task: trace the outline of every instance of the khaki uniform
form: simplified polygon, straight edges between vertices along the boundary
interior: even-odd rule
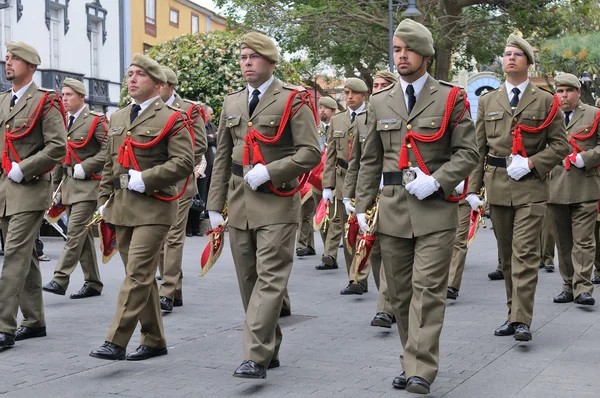
[[[522,133],[525,152],[534,165],[534,169],[527,175],[517,181],[509,177],[505,168],[488,165],[484,168],[487,156],[505,157],[510,155],[513,141],[512,131],[517,123],[535,127],[540,126],[546,119],[553,104],[553,96],[549,93],[529,83],[525,89],[513,114],[505,84],[479,98],[477,125],[477,135],[480,154],[480,161],[469,182],[468,192],[478,192],[482,185],[484,177],[491,216],[501,255],[502,268],[505,278],[509,321],[531,325],[540,258],[540,235],[548,197],[548,187],[545,175],[566,156],[568,152],[563,114],[559,111],[552,123],[539,133]]]
[[[244,359],[255,361],[266,368],[272,360],[277,359],[282,337],[276,314],[280,312],[293,260],[295,235],[300,213],[300,195],[281,197],[269,191],[263,192],[264,183],[256,192],[244,181],[241,171],[245,144],[244,139],[250,125],[264,135],[273,136],[277,133],[289,95],[295,87],[275,78],[258,103],[251,118],[248,111],[248,88],[230,94],[225,97],[218,130],[219,139],[208,200],[207,210],[221,212],[227,198],[230,243],[246,317],[243,330],[244,350]],[[289,120],[278,142],[272,145],[259,143],[272,184],[277,188],[284,190],[297,186],[297,178],[315,167],[321,161],[316,125],[312,111],[306,106],[302,106],[295,116]],[[293,103],[294,109],[300,102],[297,96]]]
[[[575,297],[584,292],[592,293],[593,287],[591,281],[595,255],[594,227],[598,213],[597,203],[600,198],[600,173],[597,167],[600,162],[600,131],[585,140],[575,140],[583,150],[580,154],[585,164],[584,168],[578,168],[571,164],[569,171],[561,163],[553,169],[549,177],[549,191],[548,208],[554,228],[554,233],[557,243],[559,258],[559,268],[563,281],[563,291],[573,293]],[[582,130],[584,134],[589,131],[599,109],[579,102],[573,113],[567,129],[568,138]],[[574,148],[570,145],[571,153]]]
[[[311,195],[301,206],[300,221],[298,224],[296,247],[315,251],[314,242],[314,234],[313,221],[316,205],[314,197]]]
[[[551,216],[549,213],[549,209],[547,209],[542,225],[542,229],[540,238],[541,240],[541,257],[540,262],[546,265],[554,265],[554,256],[555,240],[553,232],[554,227],[551,220]]]
[[[177,223],[169,229],[161,256],[159,271],[162,277],[162,282],[159,291],[160,297],[166,297],[172,300],[183,300],[182,295],[182,270],[183,246],[185,239],[185,235],[191,200],[198,192],[195,175],[192,173],[189,179],[185,193],[178,200],[178,206]],[[193,126],[195,143],[194,156],[194,164],[196,165],[200,163],[207,147],[207,139],[204,121],[199,112],[195,111],[190,117],[197,119]],[[200,105],[188,100],[184,100],[177,94],[175,94],[175,100],[171,106],[180,109],[187,114],[190,108],[194,105]],[[187,178],[177,183],[178,192],[183,190]]]
[[[159,261],[159,255],[169,228],[177,223],[177,202],[157,199],[153,194],[169,197],[175,196],[178,192],[177,185],[181,180],[189,175],[193,168],[193,153],[190,132],[183,126],[188,117],[182,114],[173,127],[157,145],[146,149],[134,148],[136,159],[142,171],[145,193],[140,193],[120,186],[119,177],[129,172],[118,161],[119,148],[129,135],[137,143],[147,143],[158,137],[169,119],[177,109],[164,104],[159,97],[130,123],[131,105],[116,111],[110,119],[108,149],[99,190],[98,205],[106,204],[102,216],[107,222],[115,225],[118,249],[126,269],[126,274],[118,295],[117,310],[105,340],[121,347],[126,348],[139,320],[141,324],[141,344],[154,348],[166,347],[159,302],[158,288],[155,277]],[[107,201],[114,189],[113,197]]]
[[[449,268],[457,222],[457,203],[445,200],[460,182],[468,176],[478,159],[474,125],[468,112],[458,121],[464,107],[464,100],[460,95],[452,112],[447,130],[439,140],[429,143],[418,143],[418,148],[426,166],[440,185],[440,189],[424,200],[419,200],[401,185],[385,185],[379,196],[379,213],[377,228],[390,300],[398,325],[403,351],[400,359],[407,378],[418,376],[432,383],[437,375],[439,364],[439,339],[444,319]],[[368,113],[368,132],[362,156],[356,189],[357,213],[365,213],[377,196],[381,173],[398,172],[399,157],[404,138],[410,128],[422,134],[433,134],[440,128],[452,85],[436,80],[429,75],[409,116],[400,82],[372,95]],[[414,154],[409,150],[409,166],[418,166]]]
[[[82,148],[74,150],[86,175],[86,179],[73,179],[73,168],[77,161],[72,157],[71,167],[64,164],[56,167],[53,175],[55,190],[64,178],[61,188],[63,205],[67,207],[68,222],[67,239],[64,249],[56,265],[53,280],[66,290],[69,285],[70,276],[80,261],[84,276],[85,284],[101,293],[103,287],[99,273],[92,229],[85,229],[86,225],[91,221],[96,208],[101,172],[104,165],[107,142],[106,117],[102,114],[91,111],[85,106],[67,133],[67,141],[78,143],[86,141],[89,134],[93,134],[88,144]],[[91,131],[94,121],[98,118],[95,129]]]
[[[468,241],[468,236],[470,224],[470,218],[471,208],[469,204],[466,200],[462,200],[459,202],[458,215],[458,226],[453,246],[452,257],[450,264],[450,268],[448,286],[460,290],[468,249],[467,245]]]
[[[6,130],[13,132],[25,124],[23,131],[32,126],[28,134],[22,138],[13,140],[14,147],[21,160],[18,164],[25,177],[19,184],[9,180],[3,170],[0,171],[0,213],[4,242],[4,258],[0,280],[0,332],[14,335],[17,327],[17,312],[20,307],[23,317],[22,326],[34,328],[46,326],[44,315],[42,293],[42,281],[38,258],[34,246],[35,237],[39,231],[45,211],[51,206],[52,186],[50,170],[64,158],[66,149],[65,124],[64,115],[61,111],[58,95],[54,92],[37,87],[33,82],[10,110],[11,91],[0,94],[0,138],[0,154],[4,151],[4,139]],[[50,95],[43,107],[45,117],[32,120],[28,119],[35,111],[46,92]],[[10,153],[10,161],[16,161],[15,157]],[[50,105],[50,100],[54,100],[54,106]]]

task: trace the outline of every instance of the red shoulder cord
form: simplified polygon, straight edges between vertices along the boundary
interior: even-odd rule
[[[53,107],[59,110],[62,116],[65,129],[67,128],[65,109],[62,101],[58,95],[52,98],[49,97],[49,92],[45,92],[39,103],[34,110],[28,117],[25,123],[11,131],[6,128],[4,140],[4,150],[2,154],[2,167],[5,174],[9,173],[12,167],[12,163],[9,155],[9,151],[12,156],[17,163],[20,163],[22,160],[15,149],[13,141],[21,139],[28,135],[32,130],[38,120],[43,120],[48,113]],[[42,113],[46,101],[48,101],[48,109]],[[51,171],[54,167],[53,165],[50,169],[40,174],[45,174]]]
[[[104,140],[108,131],[107,125],[103,119],[99,116],[95,116],[94,120],[93,120],[89,130],[88,135],[85,141],[80,143],[76,143],[72,141],[67,141],[67,152],[65,158],[63,162],[69,166],[73,163],[73,158],[78,165],[82,162],[80,158],[75,154],[75,149],[80,149],[86,146],[91,140],[95,133],[99,121],[104,129],[104,134],[100,142],[102,143]],[[92,174],[91,178],[95,180],[101,180],[101,175],[96,174]]]
[[[123,167],[128,169],[132,167],[135,170],[142,171],[138,163],[134,153],[133,148],[144,149],[148,149],[157,145],[171,130],[179,118],[183,118],[182,114],[178,111],[169,118],[163,129],[157,137],[148,143],[140,143],[133,140],[131,136],[128,135],[119,149],[118,161]],[[169,202],[179,199],[186,190],[190,177],[188,176],[182,190],[176,195],[172,197],[165,197],[154,193],[153,196],[160,200]],[[190,128],[186,120],[183,120],[183,126],[172,133],[167,139],[170,139],[176,134],[184,128],[188,130],[192,138],[192,147],[194,148],[193,132]]]
[[[600,119],[600,111],[598,111],[594,120],[591,124],[585,127],[576,133],[572,135],[571,139],[569,139],[569,143],[574,147],[572,154],[567,155],[565,162],[565,169],[570,171],[570,165],[576,161],[577,154],[580,152],[583,152],[583,149],[577,144],[575,140],[579,140],[581,141],[586,140],[590,138],[596,133]],[[591,130],[586,134],[581,134],[589,129]]]
[[[532,127],[521,124],[518,124],[513,131],[513,137],[512,154],[515,155],[519,154],[524,157],[527,157],[523,144],[522,139],[522,131],[529,133],[538,133],[550,125],[553,121],[557,114],[559,107],[559,103],[558,98],[555,94],[554,97],[553,104],[548,116],[542,125],[538,127]]]
[[[453,87],[450,92],[447,99],[445,113],[439,130],[434,134],[419,134],[410,129],[404,138],[404,142],[402,146],[400,154],[399,166],[400,170],[408,168],[408,148],[412,148],[420,169],[427,175],[431,174],[421,156],[415,141],[429,143],[434,142],[440,139],[446,131],[456,102],[460,93],[462,93],[464,98],[464,106],[462,111],[452,129],[454,130],[463,117],[466,112],[470,110],[470,104],[468,101],[466,93],[462,91],[459,87]],[[466,196],[466,188],[460,196],[448,196],[446,200],[452,202],[458,202]],[[465,181],[466,186],[468,183],[468,177]]]
[[[276,135],[272,137],[263,135],[251,126],[249,126],[247,134],[244,139],[246,144],[244,148],[243,162],[243,166],[250,166],[250,149],[252,152],[252,165],[259,164],[267,165],[262,155],[258,141],[264,144],[271,145],[275,144],[279,141],[284,130],[289,120],[300,110],[303,105],[307,105],[312,111],[315,121],[316,126],[318,122],[316,110],[309,91],[300,91],[296,89],[288,96],[281,122]],[[300,191],[308,179],[310,172],[308,172],[299,177],[299,185],[293,190],[289,192],[282,192],[275,188],[271,181],[267,181],[267,185],[272,192],[277,195],[283,197],[289,197]],[[300,103],[296,108],[292,110],[294,100],[296,96],[300,97]]]

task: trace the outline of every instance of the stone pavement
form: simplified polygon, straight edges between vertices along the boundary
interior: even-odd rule
[[[340,296],[339,291],[346,283],[345,270],[315,271],[318,256],[295,260],[289,287],[293,315],[282,320],[284,338],[280,358],[283,366],[269,372],[266,380],[247,381],[230,376],[242,359],[242,333],[243,311],[228,245],[220,260],[204,278],[198,278],[199,256],[208,238],[193,237],[186,240],[184,259],[184,306],[163,317],[170,354],[143,362],[109,362],[88,357],[88,353],[102,343],[115,310],[117,292],[123,276],[123,267],[118,255],[100,269],[105,286],[102,296],[81,300],[44,293],[48,337],[17,342],[15,347],[0,353],[0,395],[8,397],[246,397],[350,397],[408,396],[412,394],[391,388],[392,379],[399,374],[400,343],[395,324],[390,331],[368,325],[375,312],[377,293],[372,279],[369,292],[362,296]],[[489,281],[486,274],[495,269],[497,256],[492,230],[481,229],[469,254],[459,300],[448,305],[441,343],[440,373],[432,387],[431,397],[600,397],[600,308],[551,303],[552,297],[561,291],[560,274],[540,271],[533,326],[534,336],[531,343],[518,343],[511,337],[495,337],[492,331],[506,320],[504,283]],[[45,238],[45,251],[53,261],[41,264],[45,282],[49,281],[63,245],[59,238]],[[78,290],[82,284],[82,274],[79,268],[73,276],[67,295]],[[140,344],[137,330],[127,350],[132,351]]]

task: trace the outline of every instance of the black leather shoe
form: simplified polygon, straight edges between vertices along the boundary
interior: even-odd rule
[[[337,263],[335,258],[329,255],[323,255],[321,260],[323,264],[330,266],[335,266],[337,269]]]
[[[545,270],[550,273],[555,271],[555,266],[552,264],[546,264],[545,266]]]
[[[514,339],[520,341],[530,341],[532,338],[532,334],[530,330],[528,325],[522,323],[518,323],[515,328]]]
[[[495,270],[495,271],[488,273],[488,278],[491,280],[504,280],[504,276],[502,271],[499,270]]]
[[[191,232],[187,232],[186,235],[186,237],[193,237],[194,236]]]
[[[545,264],[542,262],[540,262],[539,267],[539,269],[543,269],[545,268]]]
[[[72,299],[79,299],[96,296],[100,296],[101,294],[102,293],[86,284],[84,284],[82,288],[76,293],[70,295],[71,300]]]
[[[413,376],[408,379],[405,390],[412,393],[424,394],[428,394],[430,391],[430,384],[424,379],[418,376]]]
[[[249,360],[245,360],[235,371],[233,374],[234,377],[246,378],[259,379],[266,379],[266,369],[261,365],[253,361]]]
[[[311,256],[316,254],[317,253],[313,250],[315,249],[305,248],[297,248],[296,250],[296,254],[298,257]]]
[[[590,281],[594,284],[600,284],[600,274],[599,276],[596,276]]]
[[[31,328],[23,326],[19,326],[15,334],[15,340],[18,341],[33,338],[45,337],[47,334],[46,327]]]
[[[16,336],[5,333],[0,332],[0,349],[9,348],[14,346],[15,344],[15,337]]]
[[[127,354],[126,359],[130,361],[134,361],[145,360],[153,357],[167,355],[168,351],[166,347],[162,348],[155,348],[144,345],[140,345],[134,352]]]
[[[515,326],[511,322],[507,320],[502,326],[495,330],[494,335],[499,336],[510,336],[515,334]]]
[[[173,302],[173,307],[179,307],[183,306],[183,300],[181,299],[175,299]]]
[[[337,263],[334,263],[334,265],[328,265],[324,263],[321,264],[314,267],[317,270],[331,270],[338,269],[338,267]]]
[[[340,294],[343,295],[362,295],[365,291],[365,290],[361,283],[350,282],[345,288],[341,290]]]
[[[371,322],[371,326],[374,326],[387,328],[391,328],[392,323],[394,318],[390,315],[384,312],[378,312]]]
[[[392,384],[394,388],[401,389],[405,389],[407,384],[406,375],[404,371],[403,371],[399,376],[395,377]]]
[[[572,302],[574,301],[574,297],[572,292],[566,292],[564,291],[560,293],[560,294],[553,298],[553,302],[556,303],[567,303]]]
[[[277,359],[273,359],[275,360],[271,360],[271,362],[269,364],[267,369],[272,369],[280,367],[280,361]]]
[[[291,309],[282,307],[281,311],[280,312],[280,317],[286,317],[291,315]]]
[[[162,311],[167,312],[169,313],[173,311],[173,307],[174,305],[173,300],[163,296],[161,296],[160,299],[160,306]]]
[[[580,294],[576,297],[574,301],[576,304],[585,305],[593,305],[595,304],[595,300],[590,293],[586,292]]]
[[[98,348],[92,351],[89,355],[95,358],[101,359],[112,360],[126,360],[126,353],[125,349],[110,342],[106,342]]]
[[[452,287],[448,287],[447,290],[447,299],[457,300],[459,290]]]
[[[43,285],[42,290],[48,292],[55,294],[64,296],[66,293],[65,289],[62,287],[56,282],[52,280],[52,281],[48,282],[47,284]]]

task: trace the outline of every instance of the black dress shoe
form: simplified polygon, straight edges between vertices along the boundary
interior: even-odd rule
[[[161,275],[157,275],[156,278],[157,281],[161,281],[162,280],[162,276]]]
[[[186,233],[186,237],[193,237],[193,234],[191,232],[187,232],[189,233]]]
[[[553,302],[556,303],[567,303],[572,302],[574,301],[574,297],[572,292],[566,292],[564,291],[560,293],[560,294],[553,298]]]
[[[16,336],[5,333],[0,332],[0,349],[9,348],[14,346],[15,342],[15,337]]]
[[[72,299],[79,299],[96,296],[100,296],[101,294],[102,293],[86,284],[84,284],[82,288],[76,293],[70,295],[71,300]]]
[[[491,280],[504,280],[504,276],[502,271],[499,270],[495,270],[495,271],[488,273],[488,278]]]
[[[592,278],[591,282],[594,284],[600,284],[600,275],[596,276],[593,277],[595,278]]]
[[[249,360],[245,360],[235,371],[233,374],[234,377],[246,378],[259,379],[266,379],[266,369],[261,365],[253,361]]]
[[[345,288],[341,290],[340,294],[343,295],[362,295],[365,291],[365,290],[361,283],[350,282]]]
[[[576,304],[585,305],[593,305],[595,304],[595,300],[590,293],[586,292],[580,294],[576,297],[574,301]]]
[[[161,310],[165,312],[169,312],[169,313],[173,311],[173,307],[174,305],[173,300],[163,296],[161,296],[160,299],[160,304]]]
[[[27,339],[32,338],[45,337],[47,334],[46,327],[32,328],[23,326],[19,326],[16,331],[15,336],[15,340],[18,341]]]
[[[280,361],[277,359],[273,359],[269,364],[267,369],[272,369],[280,367]]]
[[[515,328],[514,339],[520,341],[530,341],[532,338],[532,334],[530,330],[528,325],[522,323],[518,323]]]
[[[148,359],[153,357],[167,355],[168,351],[166,347],[162,348],[155,348],[144,345],[140,345],[134,352],[127,354],[126,359],[130,361],[136,361]]]
[[[64,296],[66,293],[65,289],[56,282],[52,280],[52,281],[48,282],[47,284],[43,285],[42,290],[48,292],[55,294]]]
[[[539,267],[539,269],[543,269],[545,268],[545,264],[542,262],[540,262]]]
[[[125,349],[110,342],[106,342],[98,348],[92,351],[89,355],[95,358],[101,359],[112,360],[126,360],[126,353]]]
[[[315,250],[314,249],[306,248],[297,248],[296,250],[296,254],[298,257],[311,256],[316,254]]]
[[[371,326],[374,326],[387,328],[391,328],[392,323],[394,318],[390,315],[384,312],[378,312],[371,322]]]
[[[323,264],[330,266],[335,266],[337,269],[337,263],[335,258],[329,255],[323,255],[321,260]]]
[[[554,272],[555,268],[556,267],[552,264],[546,264],[545,266],[545,270],[548,272]]]
[[[412,393],[424,394],[428,394],[430,391],[430,384],[424,379],[418,376],[413,376],[408,379],[405,390]]]
[[[509,321],[507,320],[502,326],[495,330],[494,335],[499,336],[510,336],[515,334],[515,325]]]
[[[398,389],[405,389],[407,384],[406,375],[404,371],[399,375],[400,376],[395,377],[392,384],[393,386],[394,387]]]
[[[448,287],[447,290],[447,299],[457,300],[459,290],[452,287]]]
[[[324,263],[321,264],[314,267],[317,270],[331,270],[338,269],[338,267],[337,263],[334,263],[334,265],[328,265]]]
[[[280,317],[286,317],[291,315],[291,309],[282,307],[281,311],[280,312]]]
[[[183,300],[181,299],[175,299],[173,302],[173,307],[179,307],[183,306]]]

